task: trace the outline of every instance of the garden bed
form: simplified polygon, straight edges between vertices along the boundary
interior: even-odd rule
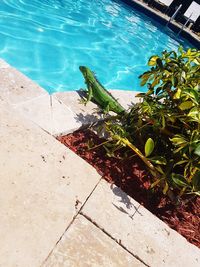
[[[88,142],[92,141],[95,146],[101,143],[103,141],[90,130],[80,130],[71,134],[58,137],[58,140],[68,147],[93,166],[103,178],[109,182],[117,185],[130,196],[136,200],[145,207],[187,239],[191,243],[200,248],[200,197],[196,197],[192,199],[184,198],[181,204],[177,205],[171,203],[168,198],[157,192],[153,193],[150,189],[150,177],[144,165],[139,158],[135,156],[124,159],[120,158],[121,152],[118,153],[118,158],[108,157],[105,152],[104,148],[100,146],[94,149],[88,149]]]

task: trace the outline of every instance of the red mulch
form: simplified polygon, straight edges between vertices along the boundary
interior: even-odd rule
[[[95,149],[88,150],[88,140],[93,141],[95,145],[99,144],[103,141],[97,137],[94,133],[88,130],[81,130],[65,136],[58,137],[59,142],[60,141],[96,168],[96,169],[108,182],[116,184],[118,186],[130,196],[136,200],[162,220],[186,238],[190,242],[200,248],[200,196],[188,201],[185,198],[182,204],[176,206],[170,202],[168,198],[158,193],[152,193],[150,189],[150,177],[144,165],[138,157],[134,157],[125,159],[115,158],[106,156],[105,149],[101,146]]]

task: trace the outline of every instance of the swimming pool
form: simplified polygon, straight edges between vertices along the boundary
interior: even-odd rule
[[[81,65],[86,65],[96,72],[99,79],[106,87],[112,89],[135,90],[144,90],[139,85],[138,75],[145,71],[148,58],[152,55],[160,52],[165,49],[175,49],[181,44],[185,46],[191,45],[182,39],[177,40],[172,32],[120,1],[106,0],[42,0],[2,0],[0,3],[0,57],[1,57],[35,81],[51,93],[57,91],[75,90],[85,87],[82,76],[78,68]]]

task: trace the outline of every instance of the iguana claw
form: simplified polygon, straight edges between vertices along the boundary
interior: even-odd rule
[[[88,100],[83,98],[81,99],[79,99],[79,103],[82,104],[84,104],[86,107],[86,105],[88,102]]]

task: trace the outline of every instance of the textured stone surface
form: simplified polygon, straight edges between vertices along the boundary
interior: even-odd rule
[[[76,116],[75,119],[78,121],[82,124],[86,124],[86,125],[96,121],[101,118],[101,116],[96,114],[97,106],[91,102],[88,102],[86,106],[80,103],[80,99],[81,99],[78,93],[76,92],[61,92],[59,93],[55,93],[54,95],[56,99],[57,99],[67,106]]]
[[[146,262],[151,266],[167,266],[174,267],[191,266],[196,267],[200,266],[200,250],[195,246],[191,244],[183,237],[175,231],[170,228],[163,222],[142,206],[140,206],[138,210],[133,219],[133,222],[131,226],[132,230],[130,234],[130,240],[125,240],[126,246],[129,250],[133,249],[135,254],[142,258]]]
[[[125,236],[132,226],[133,219],[138,210],[140,204],[130,197],[119,188],[117,186],[109,184],[104,180],[102,180],[97,187],[84,207],[82,212],[96,222],[99,226],[104,228],[107,232],[112,234],[113,237],[119,241],[125,235]],[[123,234],[123,229],[127,230]]]
[[[45,263],[42,267],[101,267],[133,267],[146,266],[136,259],[100,230],[89,221],[82,216],[78,216],[70,227]]]
[[[34,98],[39,97],[42,95],[49,95],[46,91],[24,75],[15,69],[8,66],[2,61],[1,60],[0,65],[1,70],[0,73],[0,98],[6,102],[10,104],[16,104],[21,103]]]
[[[60,102],[52,96],[49,95],[45,95],[17,105],[15,105],[16,111],[23,115],[32,121],[46,131],[53,135],[66,134],[78,129],[82,124],[76,119],[76,115],[65,105]]]
[[[8,68],[11,66],[9,64],[2,59],[0,57],[0,69]]]
[[[0,227],[0,267],[39,267],[55,245],[79,209],[100,179],[100,177],[92,167],[52,137],[30,122],[16,115],[16,111],[9,110],[0,106],[0,171],[0,208],[1,212]]]
[[[114,190],[110,189],[110,185],[102,180],[84,207],[83,213],[113,237],[118,240],[130,251],[141,259],[147,264],[151,266],[171,266],[175,267],[180,266],[200,266],[200,250],[196,247],[187,242],[187,240],[170,228],[164,223],[136,202],[132,200],[125,195],[122,198],[120,190],[114,187]],[[118,203],[113,202],[114,194],[118,199]],[[132,207],[126,204],[133,201]],[[138,205],[138,209],[134,208]]]
[[[135,98],[135,95],[140,92],[132,91],[115,90],[112,90],[110,91],[117,100],[118,98],[118,100],[122,105],[124,107],[127,109],[129,108],[132,103],[136,103],[140,101],[140,98]]]
[[[97,121],[97,119],[101,119],[101,116],[96,113],[98,109],[97,105],[93,104],[92,102],[88,102],[86,106],[82,104],[80,104],[80,99],[81,99],[78,93],[79,92],[61,92],[59,93],[55,93],[54,96],[60,101],[66,105],[72,112],[76,114],[76,120],[81,122],[83,124],[89,124],[93,122]],[[125,108],[129,107],[131,103],[135,103],[139,101],[139,98],[134,97],[136,93],[137,92],[131,91],[113,90],[109,91],[112,93],[114,97],[118,99],[118,100]]]

